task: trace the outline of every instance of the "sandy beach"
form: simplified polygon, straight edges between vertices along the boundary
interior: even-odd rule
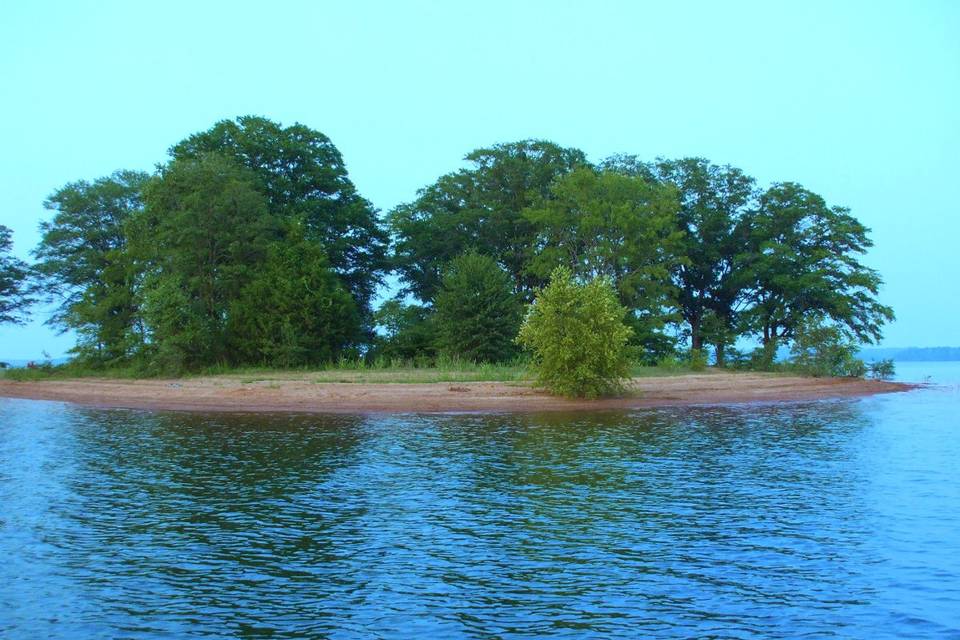
[[[152,379],[130,380],[94,378],[20,382],[0,379],[0,397],[61,401],[96,407],[212,412],[379,413],[432,412],[527,412],[597,410],[721,404],[786,402],[855,397],[910,390],[912,385],[872,380],[800,377],[755,373],[706,373],[702,374],[632,379],[623,397],[594,400],[559,399],[521,382],[385,383],[344,383],[311,381],[309,374],[278,374],[253,380],[242,376],[217,376],[180,379]]]

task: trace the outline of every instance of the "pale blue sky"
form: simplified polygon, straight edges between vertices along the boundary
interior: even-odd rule
[[[257,113],[288,124],[297,120],[327,134],[341,150],[358,189],[383,211],[414,196],[416,189],[458,166],[461,156],[475,147],[534,136],[581,148],[594,160],[619,151],[644,157],[698,155],[739,166],[762,182],[793,179],[824,195],[830,203],[846,205],[872,229],[877,246],[867,258],[888,281],[881,299],[895,307],[899,320],[887,330],[886,346],[960,344],[960,262],[957,193],[960,181],[960,1],[785,2],[399,2],[11,2],[0,9],[0,176],[0,222],[14,229],[17,252],[24,257],[36,243],[44,196],[67,181],[96,178],[119,168],[152,169],[172,143],[223,118]],[[56,357],[70,347],[70,337],[56,337],[38,321],[25,328],[0,327],[0,358],[34,358],[44,349]]]

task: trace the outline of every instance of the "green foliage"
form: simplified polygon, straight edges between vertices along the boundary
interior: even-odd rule
[[[811,315],[821,315],[844,327],[860,341],[869,342],[879,340],[883,324],[893,319],[893,310],[875,301],[882,280],[876,272],[862,265],[856,257],[873,245],[867,236],[868,230],[841,207],[828,207],[823,198],[792,182],[772,185],[760,198],[758,210],[752,215],[750,249],[745,258],[747,275],[751,279],[750,310],[744,314],[748,330],[760,336],[764,343],[792,338],[798,327]]]
[[[618,326],[629,339],[627,347],[611,348],[618,338],[579,334],[567,357],[547,343],[553,329],[538,325],[550,303],[538,303],[529,314],[525,339],[545,382],[566,393],[593,395],[616,388],[618,357],[649,365],[677,357],[677,337],[688,341],[694,355],[682,368],[705,367],[707,347],[713,346],[717,365],[774,369],[777,345],[793,343],[799,366],[821,376],[857,373],[856,361],[842,355],[849,343],[876,341],[893,311],[878,302],[881,277],[859,261],[870,245],[868,230],[844,209],[793,183],[778,183],[761,192],[743,171],[695,157],[644,163],[632,156],[617,156],[591,167],[582,152],[537,139],[499,145],[470,152],[464,168],[442,176],[387,219],[394,241],[390,265],[386,255],[388,239],[372,206],[356,192],[337,149],[325,135],[299,124],[285,127],[264,118],[243,117],[219,122],[172,147],[170,162],[154,176],[124,170],[97,181],[68,183],[45,201],[53,219],[41,224],[43,239],[35,251],[40,288],[29,283],[30,268],[9,256],[9,230],[0,227],[0,322],[20,321],[38,289],[59,306],[50,322],[78,334],[77,359],[90,369],[131,368],[170,372],[264,364],[297,367],[343,360],[436,364],[439,360],[500,361],[514,358],[521,302],[531,302],[535,291],[565,292],[576,314],[556,325],[580,333],[593,322],[610,330],[605,297],[587,304],[582,288],[614,287]],[[400,276],[402,291],[373,315],[369,304],[388,266]],[[744,336],[760,337],[763,346],[747,360],[731,348]],[[412,293],[423,306],[398,302]],[[561,280],[543,288],[554,272]]]
[[[817,377],[863,377],[867,371],[864,363],[855,357],[859,350],[859,345],[854,342],[848,332],[842,327],[824,320],[823,318],[814,316],[806,319],[796,328],[791,353],[791,363],[793,368],[803,373]]]
[[[530,247],[534,244],[537,230],[523,215],[523,210],[549,195],[550,186],[556,178],[587,162],[582,151],[539,140],[526,140],[475,150],[465,157],[470,167],[443,176],[419,192],[416,201],[396,207],[390,214],[388,223],[395,238],[393,250],[395,267],[403,278],[406,290],[424,302],[432,302],[440,288],[444,270],[451,260],[471,249],[489,256],[504,266],[512,278],[515,289],[528,299],[541,280],[531,275],[526,267]]]
[[[894,377],[896,373],[895,364],[894,360],[890,359],[884,359],[872,362],[867,365],[867,375],[873,379],[884,380],[888,380]]]
[[[28,283],[29,269],[26,263],[10,255],[12,248],[12,231],[5,226],[0,225],[0,324],[7,323],[20,324],[26,320],[28,307],[33,301]]]
[[[138,275],[129,255],[126,226],[130,218],[142,209],[142,191],[148,179],[148,174],[132,171],[119,171],[93,182],[81,181],[70,183],[55,191],[44,203],[45,208],[54,212],[53,220],[41,222],[42,239],[34,252],[37,262],[35,266],[48,300],[59,304],[49,322],[64,331],[73,329],[79,337],[75,353],[82,359],[107,364],[125,361],[142,345],[144,338],[137,297]]]
[[[708,363],[708,355],[701,349],[691,349],[687,356],[687,365],[692,372],[702,372],[706,370]]]
[[[425,364],[434,362],[437,357],[435,331],[432,309],[414,304],[405,304],[397,299],[385,301],[374,314],[374,320],[382,332],[375,341],[374,352],[377,358],[381,358],[386,362],[413,362]]]
[[[606,276],[616,287],[620,300],[628,309],[635,342],[649,352],[646,357],[655,361],[664,351],[666,337],[660,332],[669,316],[664,311],[670,304],[673,291],[670,282],[671,271],[679,264],[683,234],[677,227],[676,217],[679,206],[675,189],[638,177],[581,167],[557,179],[550,190],[550,196],[523,213],[538,231],[528,271],[539,279],[545,279],[558,265],[566,266],[580,280]]]
[[[476,362],[503,362],[516,356],[515,338],[521,322],[522,306],[514,292],[510,276],[492,258],[473,252],[468,252],[452,261],[445,273],[435,302],[437,338],[440,350],[448,356]]]
[[[230,348],[230,312],[249,285],[266,253],[268,241],[277,237],[277,225],[268,213],[265,199],[256,189],[252,173],[222,156],[211,154],[196,160],[181,160],[171,163],[145,190],[145,210],[136,222],[136,254],[146,275],[143,286],[144,317],[150,329],[150,343],[157,353],[157,364],[165,370],[188,370],[218,362],[236,362],[236,356]]]
[[[745,283],[739,258],[749,231],[748,214],[753,205],[755,195],[754,180],[735,167],[715,165],[702,158],[685,158],[678,160],[658,159],[655,163],[644,164],[629,156],[609,158],[603,165],[607,169],[630,175],[645,176],[659,183],[671,185],[677,190],[680,206],[676,219],[677,229],[684,233],[680,253],[684,258],[672,271],[671,277],[676,292],[675,303],[683,319],[688,325],[692,349],[701,349],[706,342],[711,341],[718,345],[718,364],[722,366],[723,348],[737,324],[737,306],[745,294]],[[709,316],[713,319],[706,335],[703,323]]]
[[[626,311],[618,301],[614,288],[606,278],[596,278],[585,284],[578,284],[567,267],[558,267],[553,273],[549,284],[537,293],[519,333],[518,343],[532,353],[532,366],[539,382],[555,393],[567,396],[597,397],[619,391],[630,370],[626,347],[632,331],[623,321]]]
[[[777,367],[776,360],[779,344],[776,338],[763,343],[751,353],[749,363],[749,368],[754,370],[765,371],[774,371]]]
[[[279,221],[303,221],[306,239],[317,242],[325,249],[330,266],[354,297],[361,312],[365,314],[385,267],[386,235],[379,225],[375,211],[371,204],[359,195],[349,177],[341,154],[326,135],[300,124],[284,127],[263,117],[246,116],[219,122],[206,131],[192,135],[170,149],[174,160],[197,160],[210,153],[227,157],[251,171],[255,189],[265,197],[268,209]]]
[[[325,251],[315,243],[299,238],[296,230],[283,242],[275,242],[268,245],[266,257],[231,306],[228,329],[231,345],[231,356],[235,361],[268,363],[280,367],[294,367],[318,364],[336,359],[344,349],[359,340],[361,322],[356,303],[329,267]]]

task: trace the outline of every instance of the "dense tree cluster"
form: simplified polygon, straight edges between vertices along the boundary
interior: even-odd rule
[[[744,336],[762,344],[757,361],[768,364],[779,345],[810,337],[810,318],[855,341],[875,341],[893,312],[875,300],[882,280],[859,260],[871,245],[867,229],[848,213],[798,184],[786,182],[763,188],[741,170],[696,158],[647,162],[623,154],[592,165],[582,151],[535,139],[483,148],[466,155],[464,167],[442,176],[382,218],[352,184],[339,151],[326,136],[303,125],[284,126],[260,117],[243,117],[221,122],[172,146],[169,160],[152,174],[121,170],[100,180],[72,182],[55,191],[44,204],[54,215],[43,223],[32,272],[48,300],[57,304],[51,323],[78,336],[77,356],[93,364],[135,363],[159,371],[199,369],[211,365],[267,364],[281,366],[320,364],[348,355],[428,362],[440,355],[480,362],[515,358],[524,309],[558,272],[572,283],[606,282],[624,311],[632,353],[651,363],[688,346],[698,355],[709,347],[721,367]],[[9,230],[0,227],[0,321],[18,320],[30,300],[27,265],[9,257]],[[400,292],[374,310],[373,302],[390,272],[400,281]]]
[[[282,366],[321,364],[370,343],[373,333],[371,302],[386,270],[387,237],[372,206],[357,194],[337,149],[325,136],[302,125],[283,127],[264,118],[244,117],[222,122],[171,147],[170,160],[153,175],[122,171],[97,181],[72,183],[55,192],[45,204],[55,215],[41,226],[44,236],[36,252],[36,271],[49,297],[60,304],[52,324],[78,333],[77,356],[95,364],[135,363],[151,371],[193,370],[213,365],[271,364]]]

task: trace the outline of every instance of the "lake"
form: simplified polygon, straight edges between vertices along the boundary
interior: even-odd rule
[[[0,638],[367,637],[727,637],[960,638],[960,363],[900,363],[900,378],[941,383],[923,390],[856,400],[569,415],[226,416],[87,409],[49,402],[0,400]]]

